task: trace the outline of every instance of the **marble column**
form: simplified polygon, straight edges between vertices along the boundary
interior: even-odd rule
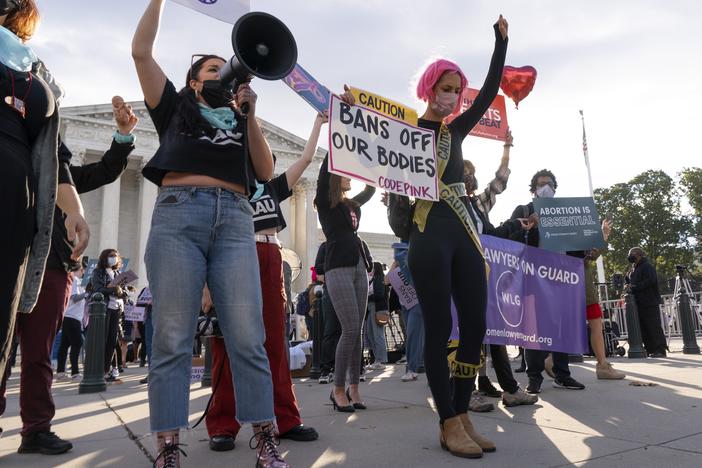
[[[158,191],[157,186],[143,177],[140,170],[138,177],[140,184],[138,226],[139,233],[138,242],[137,263],[138,266],[137,273],[139,277],[138,284],[140,288],[148,284],[146,268],[144,260],[144,256],[149,233],[154,206]]]
[[[306,210],[306,195],[307,191],[304,183],[298,182],[294,190],[294,249],[302,263],[302,269],[298,278],[293,285],[293,291],[301,291],[307,285],[309,278],[309,267],[306,263],[307,252],[306,237],[307,233],[306,226],[308,217]]]
[[[121,182],[121,177],[109,185],[103,186],[101,219],[100,224],[100,238],[98,243],[99,247],[98,256],[104,249],[119,249],[118,240],[120,202]]]
[[[291,197],[284,201],[280,204],[281,212],[287,224],[287,228],[277,234],[283,247],[288,248],[293,248],[293,244],[294,236],[293,232],[294,228],[294,220],[291,215],[292,209],[292,197]]]

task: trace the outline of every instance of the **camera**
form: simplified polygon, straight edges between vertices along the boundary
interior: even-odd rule
[[[687,266],[685,265],[675,265],[675,266],[677,273],[681,274],[685,272],[687,270]]]

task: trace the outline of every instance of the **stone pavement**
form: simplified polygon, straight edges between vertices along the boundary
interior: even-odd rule
[[[538,405],[506,408],[500,402],[494,412],[480,415],[470,413],[475,425],[498,445],[498,451],[479,460],[458,459],[441,450],[438,441],[438,424],[424,375],[417,382],[401,383],[402,366],[387,366],[384,371],[375,371],[361,389],[369,409],[351,415],[333,412],[328,398],[331,387],[302,379],[295,382],[305,424],[316,427],[321,436],[318,441],[309,443],[283,441],[279,448],[294,468],[338,466],[367,468],[389,466],[418,467],[461,466],[527,467],[701,467],[702,460],[702,357],[682,355],[682,343],[674,343],[669,358],[642,360],[614,359],[615,366],[629,374],[626,381],[597,381],[594,372],[594,360],[571,365],[573,376],[588,387],[583,392],[552,388],[550,379],[546,378]],[[61,456],[21,455],[15,453],[20,441],[18,399],[19,384],[16,373],[9,382],[7,411],[0,424],[5,430],[0,442],[0,467],[96,467],[117,466],[133,468],[150,466],[154,443],[148,433],[148,408],[146,386],[138,383],[145,370],[132,367],[123,374],[123,383],[110,385],[104,394],[78,395],[76,383],[55,383],[53,392],[58,409],[52,430],[75,443],[72,451]],[[188,457],[182,459],[184,467],[254,466],[254,453],[248,447],[250,429],[241,430],[234,452],[215,453],[208,450],[206,430],[201,426],[182,435]],[[192,385],[190,413],[192,425],[199,418],[211,391]],[[632,380],[655,383],[655,386],[629,386]],[[515,374],[522,384],[526,383],[524,374]]]

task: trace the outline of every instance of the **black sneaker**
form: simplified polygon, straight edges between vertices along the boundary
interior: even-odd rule
[[[140,379],[139,383],[142,384],[148,384],[148,374],[147,376],[141,379]]]
[[[305,426],[301,424],[278,436],[279,439],[288,439],[296,441],[312,441],[317,440],[319,436],[316,430],[311,427]]]
[[[569,376],[562,378],[555,378],[553,385],[555,388],[559,388],[575,390],[584,390],[586,386]]]
[[[40,431],[22,437],[22,441],[20,446],[18,449],[18,453],[40,453],[50,455],[62,454],[74,448],[71,442],[59,438],[54,432],[46,431]]]
[[[530,380],[526,389],[526,392],[530,394],[536,394],[541,393],[541,382],[539,382],[535,380]]]
[[[209,441],[209,448],[214,451],[229,451],[234,450],[235,446],[235,441],[233,437],[226,435],[216,435],[211,437]]]
[[[479,376],[478,381],[478,390],[480,394],[486,396],[494,398],[499,398],[502,396],[502,392],[496,389],[488,377]]]

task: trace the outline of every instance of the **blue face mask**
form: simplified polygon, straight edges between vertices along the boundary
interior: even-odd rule
[[[32,68],[32,64],[38,60],[38,58],[30,46],[25,45],[14,33],[0,25],[0,62],[6,66],[18,72],[29,72]]]
[[[256,191],[252,196],[250,199],[251,202],[254,202],[258,200],[263,194],[265,187],[265,185],[260,183],[257,179],[256,182]]]
[[[237,122],[235,113],[231,108],[227,107],[211,108],[200,103],[198,103],[200,110],[202,116],[215,128],[226,130],[231,130],[235,127]]]

